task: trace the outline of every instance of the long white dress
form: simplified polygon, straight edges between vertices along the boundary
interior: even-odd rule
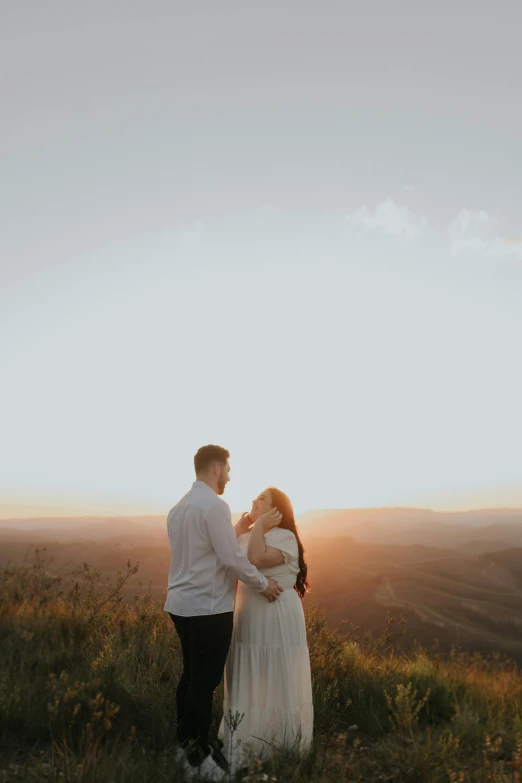
[[[224,744],[223,751],[233,773],[254,757],[265,757],[275,746],[294,747],[305,752],[311,744],[313,729],[313,709],[310,663],[302,603],[294,587],[299,570],[297,540],[291,531],[274,528],[265,535],[266,544],[280,549],[286,559],[283,564],[261,570],[264,575],[274,577],[285,591],[272,604],[261,594],[247,587],[239,580],[235,603],[233,635],[225,669],[224,715],[218,733]],[[246,553],[250,534],[250,532],[239,537],[239,544]],[[233,731],[230,716],[243,715],[238,725]]]

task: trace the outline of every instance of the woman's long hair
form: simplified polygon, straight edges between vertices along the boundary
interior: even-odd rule
[[[299,572],[296,580],[295,589],[302,600],[309,587],[307,576],[308,568],[304,558],[304,550],[296,526],[293,508],[290,500],[287,495],[280,490],[274,487],[268,487],[271,494],[272,504],[282,513],[282,519],[278,527],[284,529],[291,531],[295,536],[298,544],[299,564]]]

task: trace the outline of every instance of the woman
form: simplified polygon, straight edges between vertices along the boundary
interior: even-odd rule
[[[249,514],[244,514],[236,526],[239,544],[251,562],[267,576],[273,577],[284,589],[276,601],[269,603],[263,596],[239,582],[235,601],[233,634],[225,671],[224,715],[218,734],[224,743],[223,751],[233,773],[248,762],[248,757],[266,755],[272,746],[296,747],[303,751],[310,747],[313,727],[313,712],[310,664],[304,617],[301,601],[307,589],[307,569],[289,498],[277,488],[269,487],[254,500]]]

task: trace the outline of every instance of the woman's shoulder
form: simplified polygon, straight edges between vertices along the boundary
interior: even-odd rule
[[[298,553],[298,546],[296,537],[294,533],[288,529],[274,528],[266,534],[265,540],[267,544],[286,552],[293,557],[296,557]]]
[[[278,528],[273,528],[266,536],[266,543],[281,551],[283,555],[285,564],[290,567],[293,573],[298,569],[298,546],[295,534],[290,530]]]
[[[271,536],[283,540],[283,539],[292,540],[296,540],[295,534],[291,531],[287,529],[283,529],[279,527],[274,527],[264,535]]]

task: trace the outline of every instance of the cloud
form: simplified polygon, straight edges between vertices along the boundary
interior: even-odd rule
[[[424,217],[418,217],[406,207],[397,205],[390,197],[389,198],[376,207],[373,213],[365,204],[347,216],[348,222],[355,228],[361,228],[365,230],[373,230],[382,231],[389,235],[400,237],[409,241],[414,239],[424,233],[428,220]]]
[[[484,211],[475,211],[463,209],[459,213],[449,226],[448,230],[451,237],[459,237],[463,235],[473,234],[488,235],[493,234],[500,225],[500,220]]]
[[[502,224],[502,220],[482,210],[478,211],[463,209],[448,226],[448,234],[451,240],[450,253],[454,256],[471,253],[487,256],[503,257],[510,256],[522,259],[522,238],[504,236],[500,231]]]

